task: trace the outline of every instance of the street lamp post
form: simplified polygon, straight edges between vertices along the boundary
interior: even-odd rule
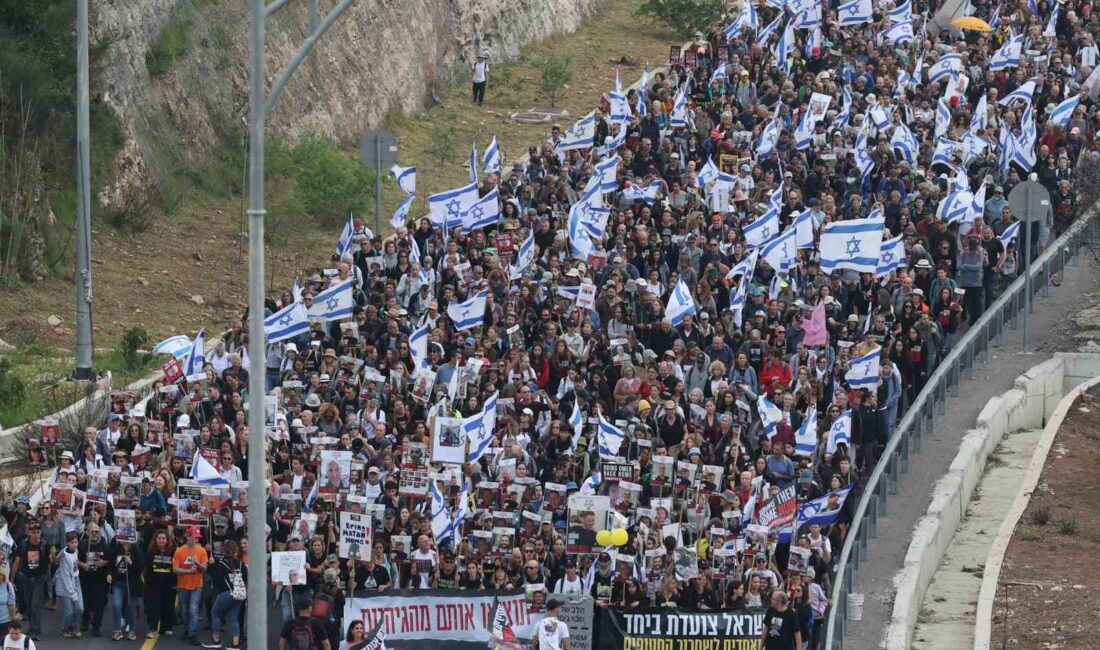
[[[317,0],[310,0],[310,36],[302,43],[292,59],[279,74],[270,90],[265,90],[265,20],[286,6],[290,0],[277,0],[269,5],[263,0],[251,0],[251,86],[250,90],[249,207],[249,355],[255,364],[263,364],[250,373],[248,389],[249,394],[248,491],[248,550],[253,567],[248,580],[248,638],[262,648],[267,637],[267,599],[266,498],[265,413],[266,349],[264,337],[264,131],[266,118],[291,77],[327,30],[356,0],[343,0],[318,22]]]
[[[93,380],[93,343],[91,302],[92,298],[92,283],[90,261],[91,236],[90,231],[90,189],[89,71],[89,27],[88,0],[77,0],[77,157],[76,254],[76,350],[75,379],[80,380]]]

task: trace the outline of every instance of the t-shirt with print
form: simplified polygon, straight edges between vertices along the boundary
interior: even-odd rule
[[[785,611],[781,612],[773,608],[769,608],[766,612],[764,622],[768,626],[768,630],[764,648],[768,650],[796,650],[794,644],[795,634],[799,628],[797,617],[789,606]]]
[[[437,562],[436,555],[432,550],[424,551],[418,549],[412,553],[411,559],[416,565],[420,582],[419,587],[423,589],[430,588],[432,574]]]
[[[21,574],[31,577],[39,577],[45,575],[48,569],[48,554],[46,550],[47,547],[43,541],[37,546],[33,545],[29,540],[25,540],[20,545],[16,554],[20,559],[20,565],[19,569]]]
[[[196,544],[192,549],[185,545],[176,549],[173,559],[173,566],[179,568],[193,567],[200,563],[204,565],[208,565],[208,557],[204,548]],[[203,576],[202,572],[185,574],[177,574],[178,589],[190,591],[203,588]]]

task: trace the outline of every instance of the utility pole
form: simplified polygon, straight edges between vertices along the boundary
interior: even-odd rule
[[[88,0],[77,0],[77,153],[76,264],[75,274],[76,292],[76,353],[75,376],[77,380],[93,380],[93,342],[91,302],[92,298],[92,279],[90,263],[91,240],[90,227],[91,214],[89,98],[89,19]]]
[[[289,80],[323,35],[356,0],[343,0],[317,22],[317,0],[310,0],[310,36],[302,43],[292,59],[280,73],[269,90],[265,90],[265,20],[286,6],[290,0],[276,0],[268,4],[263,0],[251,0],[250,85],[249,208],[247,212],[249,223],[249,355],[255,364],[264,364],[249,374],[248,425],[249,429],[248,454],[249,483],[248,488],[247,549],[253,569],[248,575],[248,639],[258,647],[268,647],[267,612],[268,563],[266,523],[267,482],[265,449],[266,433],[265,397],[266,393],[266,349],[263,325],[264,315],[264,142],[266,118]]]

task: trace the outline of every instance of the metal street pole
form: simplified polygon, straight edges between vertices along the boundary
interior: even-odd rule
[[[311,33],[269,89],[265,90],[265,20],[286,6],[289,0],[276,0],[269,5],[263,0],[251,0],[251,51],[249,183],[249,355],[255,364],[263,364],[249,374],[248,508],[248,552],[251,565],[248,582],[248,637],[256,647],[267,647],[267,613],[268,555],[266,545],[266,514],[267,488],[265,442],[266,347],[263,327],[264,315],[264,135],[266,117],[291,77],[312,50],[321,37],[355,0],[343,0],[318,23],[316,19],[316,2],[311,2]]]
[[[88,0],[77,0],[77,166],[76,253],[76,353],[75,376],[76,380],[92,380],[93,343],[91,302],[92,298],[92,280],[90,262],[91,239],[90,234],[90,137],[89,114],[89,35]]]
[[[248,578],[247,630],[250,646],[267,647],[267,606],[268,562],[266,524],[266,432],[265,427],[266,359],[264,329],[264,168],[265,86],[264,68],[265,0],[251,0],[251,58],[249,181],[249,354],[254,364],[249,377],[248,503],[247,544],[251,567]]]
[[[382,173],[381,169],[382,151],[382,138],[375,138],[375,151],[374,153],[376,162],[375,177],[375,236],[381,236],[381,229],[380,225],[381,221],[382,199]]]

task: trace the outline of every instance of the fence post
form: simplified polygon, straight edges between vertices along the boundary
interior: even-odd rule
[[[957,358],[952,364],[950,372],[952,379],[952,387],[951,391],[953,399],[959,397],[959,384],[961,380],[961,374],[960,369],[961,363]]]
[[[1043,297],[1049,297],[1050,293],[1050,281],[1051,265],[1049,259],[1043,262],[1043,273],[1042,294]]]

